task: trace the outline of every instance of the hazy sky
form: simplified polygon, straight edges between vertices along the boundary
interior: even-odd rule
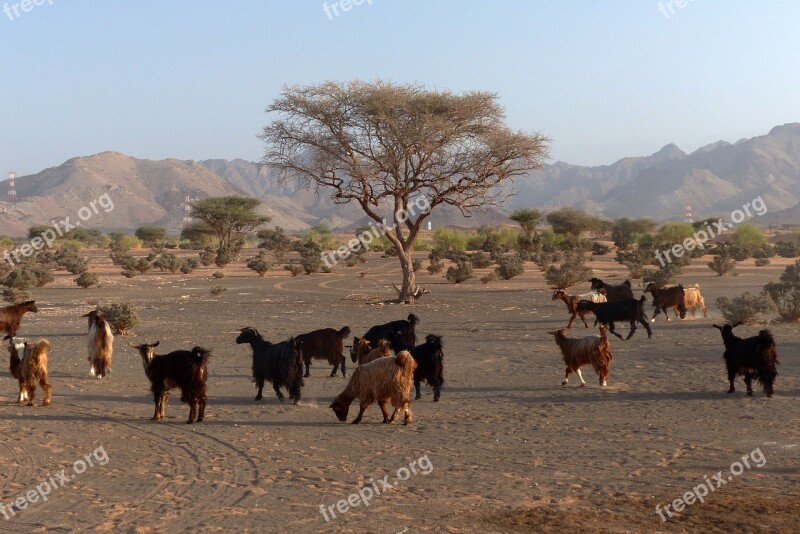
[[[328,1],[330,17],[318,0],[183,1],[179,0],[35,0],[44,3],[24,13],[17,0],[1,1],[9,10],[0,14],[0,172],[34,173],[73,157],[112,150],[147,159],[259,158],[263,148],[255,136],[268,120],[264,110],[284,84],[311,84],[327,80],[376,79],[416,83],[455,91],[486,90],[498,93],[512,128],[543,132],[552,138],[552,159],[578,164],[609,164],[624,156],[650,154],[672,141],[687,152],[720,139],[731,141],[762,134],[776,125],[800,120],[800,1],[686,0],[685,6],[654,0],[560,0],[542,1],[368,0],[343,12],[340,0]]]

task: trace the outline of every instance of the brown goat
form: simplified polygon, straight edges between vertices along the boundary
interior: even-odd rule
[[[305,365],[305,372],[304,377],[309,377],[312,358],[326,360],[334,367],[329,377],[335,377],[337,370],[341,367],[342,376],[346,378],[346,371],[344,351],[344,339],[350,336],[351,330],[347,325],[339,330],[331,328],[326,328],[295,336],[300,351]]]
[[[561,386],[566,385],[571,372],[578,373],[582,388],[586,384],[579,368],[586,365],[592,365],[598,375],[600,386],[606,387],[609,369],[613,357],[609,341],[606,335],[606,328],[600,325],[600,336],[588,336],[581,338],[566,338],[567,328],[548,333],[555,336],[555,341],[561,350],[566,369],[566,374]]]
[[[82,316],[88,318],[89,333],[88,336],[88,360],[91,364],[90,375],[102,378],[106,376],[110,371],[113,349],[113,337],[109,325],[98,312],[94,310]]]
[[[352,363],[357,363],[361,361],[365,355],[369,353],[372,349],[370,342],[366,339],[362,337],[363,338],[353,337],[354,342],[353,345],[350,349]]]
[[[569,322],[566,328],[569,329],[577,316],[583,321],[585,328],[589,328],[584,316],[586,312],[593,313],[589,310],[578,311],[577,304],[584,299],[593,302],[607,302],[606,289],[601,289],[596,292],[592,292],[578,295],[568,295],[564,289],[557,289],[554,293],[551,300],[561,300],[565,302],[568,312],[572,314]]]
[[[16,336],[21,322],[22,317],[26,312],[38,313],[35,301],[31,300],[22,303],[0,308],[0,331],[8,333],[3,339],[10,339]]]
[[[366,354],[362,354],[359,360],[358,364],[363,365],[382,357],[388,357],[393,355],[392,346],[391,342],[385,339],[381,339],[378,343],[378,347],[372,350]]]
[[[35,394],[36,382],[39,382],[44,394],[43,407],[51,404],[52,395],[47,373],[48,353],[50,345],[48,340],[42,339],[32,345],[27,342],[15,344],[12,337],[8,348],[10,355],[10,373],[18,380],[19,388],[18,404],[27,399],[27,405],[32,407]],[[23,357],[19,357],[19,350],[23,350]]]
[[[343,422],[347,420],[349,408],[355,398],[360,398],[360,412],[352,424],[358,424],[368,406],[377,401],[383,414],[383,423],[390,423],[394,421],[398,411],[403,410],[405,415],[404,421],[406,425],[412,421],[413,415],[410,408],[410,401],[409,396],[412,384],[416,362],[408,351],[401,351],[397,356],[393,357],[382,358],[358,367],[353,373],[347,386],[343,392],[339,394],[330,406],[339,420]],[[386,403],[391,403],[395,409],[390,418],[386,409]]]

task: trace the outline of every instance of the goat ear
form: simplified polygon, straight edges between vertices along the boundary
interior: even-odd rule
[[[133,344],[133,342],[128,342],[128,344],[127,345],[132,348],[137,349],[138,349],[138,346]]]
[[[157,341],[150,346],[153,348],[154,348],[158,346],[159,346],[160,342],[161,341]]]
[[[712,324],[713,327],[721,331],[722,331],[722,327],[718,325],[714,324]]]

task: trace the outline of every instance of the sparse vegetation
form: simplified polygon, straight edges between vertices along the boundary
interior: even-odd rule
[[[449,282],[457,284],[467,280],[473,277],[473,270],[471,265],[465,261],[458,261],[455,266],[449,267],[446,273],[446,278]]]
[[[210,290],[211,295],[215,297],[220,295],[225,292],[227,288],[220,285],[215,285],[217,286],[213,286]]]
[[[495,270],[497,277],[504,280],[509,280],[524,273],[524,263],[521,257],[517,256],[504,256],[501,257]]]
[[[99,286],[99,279],[97,275],[93,273],[85,272],[78,276],[75,280],[76,285],[82,288],[86,289],[93,286]]]
[[[731,299],[726,296],[720,297],[716,300],[717,307],[719,308],[726,322],[732,324],[739,322],[746,324],[752,322],[759,314],[773,311],[775,307],[771,300],[764,294],[755,294],[747,292],[742,295]]]
[[[132,305],[125,303],[117,303],[109,306],[96,308],[103,315],[108,322],[114,333],[122,336],[129,335],[131,329],[137,326],[139,322],[137,311]]]
[[[558,267],[552,266],[546,271],[545,276],[546,281],[553,287],[557,289],[566,289],[591,278],[592,273],[592,269],[586,266],[582,256],[576,255],[567,259]]]
[[[737,262],[731,257],[724,254],[718,254],[706,265],[719,276],[723,276],[735,268]]]

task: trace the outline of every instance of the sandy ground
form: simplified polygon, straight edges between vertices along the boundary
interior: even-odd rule
[[[416,306],[369,304],[390,297],[398,268],[394,260],[371,259],[367,265],[292,279],[283,271],[261,278],[235,265],[221,281],[210,279],[208,268],[190,276],[151,273],[129,281],[109,270],[100,289],[80,290],[63,274],[49,287],[33,291],[41,312],[25,317],[20,336],[49,338],[53,405],[46,408],[16,406],[16,385],[5,370],[0,400],[1,451],[0,502],[7,504],[50,479],[62,487],[0,520],[0,531],[9,532],[329,532],[777,532],[800,531],[800,370],[797,325],[772,324],[781,362],[775,396],[768,400],[761,391],[747,399],[741,379],[736,394],[727,394],[721,339],[711,324],[722,319],[713,304],[717,296],[753,290],[778,277],[788,259],[758,270],[743,261],[736,276],[717,278],[698,261],[680,280],[702,285],[710,316],[653,325],[653,340],[641,329],[627,343],[612,338],[614,358],[608,387],[601,390],[591,369],[583,371],[588,386],[582,389],[575,378],[562,388],[563,367],[557,347],[546,331],[567,325],[564,303],[551,301],[540,272],[530,265],[523,277],[484,286],[474,279],[457,287],[425,272],[419,278],[433,293]],[[445,336],[445,383],[440,403],[433,403],[429,387],[412,406],[417,420],[412,426],[381,425],[378,406],[370,407],[361,426],[340,424],[327,406],[346,384],[341,377],[329,378],[330,367],[316,361],[299,406],[281,405],[271,392],[255,403],[248,347],[234,344],[238,328],[253,325],[273,341],[317,328],[349,326],[360,336],[371,325],[405,317],[412,311],[420,316],[419,337],[431,332]],[[184,425],[189,409],[171,398],[165,422],[150,422],[153,405],[139,357],[126,343],[159,340],[164,351],[201,345],[213,348],[206,422]],[[88,377],[83,314],[99,302],[133,302],[142,320],[133,338],[117,338],[112,375],[100,381]],[[721,472],[732,480],[664,523],[655,511]],[[363,487],[377,487],[381,494],[341,514],[335,505]],[[734,476],[729,467],[758,448],[767,462]],[[595,261],[595,274],[619,281],[624,273],[610,263]],[[219,283],[229,289],[213,298],[208,288]],[[319,506],[332,506],[337,517],[323,517]],[[758,327],[741,327],[739,335],[754,335]],[[575,336],[597,332],[575,327]],[[389,490],[376,482],[388,475]],[[401,469],[416,461],[415,473]],[[56,480],[62,469],[68,482]]]

